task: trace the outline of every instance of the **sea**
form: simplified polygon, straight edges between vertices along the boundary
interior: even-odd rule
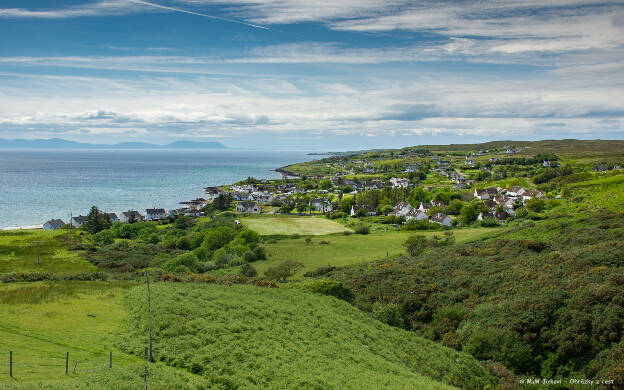
[[[86,215],[93,204],[103,211],[118,213],[128,210],[138,210],[144,214],[146,208],[164,208],[168,210],[183,207],[178,203],[204,196],[204,187],[230,184],[251,177],[266,179],[282,177],[274,169],[297,162],[303,162],[319,158],[301,151],[206,150],[70,150],[0,149],[0,228],[10,228],[39,226],[49,219],[58,218],[68,223],[70,215]]]

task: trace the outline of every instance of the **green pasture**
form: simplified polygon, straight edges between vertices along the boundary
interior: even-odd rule
[[[138,359],[122,352],[116,346],[116,336],[119,326],[127,315],[127,310],[123,301],[123,295],[129,284],[118,282],[33,282],[0,285],[0,379],[0,388],[44,380],[65,380],[108,369],[109,353],[113,351],[113,366],[122,366]],[[13,351],[13,378],[9,378],[9,351]],[[70,375],[65,375],[65,359],[69,351]],[[72,372],[76,365],[76,375]]]
[[[244,225],[262,235],[291,235],[295,234],[304,235],[323,235],[335,233],[340,233],[349,230],[340,223],[321,217],[278,215],[254,215],[252,216],[245,216],[240,219]]]
[[[268,260],[254,262],[253,265],[261,275],[270,267],[274,266],[286,260],[294,260],[304,263],[304,268],[296,275],[301,276],[306,272],[326,265],[343,266],[386,258],[392,258],[406,253],[403,244],[408,237],[413,234],[422,235],[429,237],[436,235],[441,237],[444,232],[436,231],[423,231],[409,232],[393,231],[395,232],[374,233],[367,235],[352,234],[348,235],[340,234],[313,237],[311,243],[306,243],[306,238],[278,240],[274,243],[268,243],[264,244],[267,250]],[[467,228],[452,230],[458,242],[466,242],[494,236],[505,230],[505,228]]]
[[[19,231],[6,231],[0,232],[0,274],[18,272],[49,272],[57,274],[74,274],[97,271],[97,268],[76,253],[72,252],[59,240],[64,235],[74,235],[78,233],[67,230],[21,230]],[[37,265],[37,252],[39,246],[39,262]]]

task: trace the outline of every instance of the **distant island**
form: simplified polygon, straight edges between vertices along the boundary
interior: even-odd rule
[[[100,144],[84,143],[66,140],[58,138],[50,139],[36,139],[32,140],[22,139],[0,139],[0,148],[14,149],[15,148],[56,149],[227,149],[227,147],[221,143],[217,142],[198,142],[186,140],[179,141],[164,145],[160,145],[142,142],[128,142],[113,144]]]

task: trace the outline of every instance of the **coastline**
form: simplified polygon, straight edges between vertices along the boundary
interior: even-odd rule
[[[6,224],[0,225],[0,231],[13,231],[26,230],[43,229],[43,225],[45,221],[50,219],[59,218],[59,215],[54,215],[51,213],[38,221],[34,218],[26,222],[21,222],[14,220],[8,220]],[[166,210],[173,209],[183,201],[187,201],[192,198],[185,199],[181,196],[189,197],[189,194],[179,196],[175,201],[175,205],[169,201],[155,201],[150,198],[150,204],[147,203],[139,206],[134,206],[122,207],[118,209],[106,207],[105,211],[119,213],[128,210],[141,210],[145,211],[144,208],[153,208],[163,205]],[[291,176],[295,174],[285,170],[288,165],[304,161],[312,160],[314,158],[302,158],[295,161],[280,161],[272,167],[266,167],[266,178],[261,175],[256,177],[260,179],[274,178],[275,173],[282,175]],[[217,186],[219,187],[231,185],[243,179],[248,174],[243,174],[240,180],[227,181],[223,181],[219,184],[207,184],[196,187],[198,191],[192,196],[199,197],[204,196],[203,188],[207,186]],[[81,214],[78,212],[74,212],[74,217]],[[95,200],[93,204],[100,205]],[[250,172],[250,177],[254,172]],[[62,216],[61,220],[66,220]],[[269,172],[273,172],[272,176]],[[89,211],[85,209],[83,212]]]

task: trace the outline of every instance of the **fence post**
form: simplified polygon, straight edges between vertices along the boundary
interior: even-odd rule
[[[145,390],[148,390],[147,379],[148,373],[147,369],[148,353],[148,348],[146,345],[145,350],[145,359],[144,376],[144,380]]]
[[[68,371],[69,357],[69,352],[66,352],[65,370],[65,374],[68,375]]]
[[[109,368],[112,368],[113,360],[113,353],[111,350],[109,357]]]
[[[14,376],[13,375],[13,353],[14,352],[10,351],[10,377]]]

